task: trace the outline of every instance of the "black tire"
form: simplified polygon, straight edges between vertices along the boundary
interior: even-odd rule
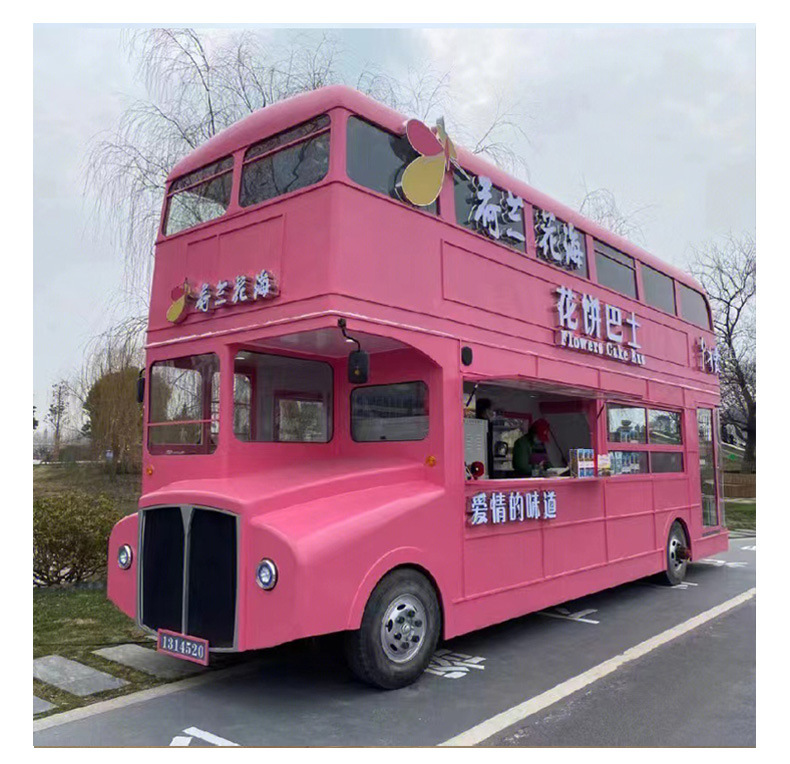
[[[426,577],[412,569],[398,569],[385,576],[372,592],[365,608],[360,628],[346,634],[346,655],[351,670],[360,680],[383,689],[396,689],[409,685],[418,679],[428,665],[437,645],[441,628],[441,612],[435,590]]]
[[[664,574],[664,578],[666,583],[673,586],[682,583],[686,574],[688,563],[688,559],[684,556],[682,559],[678,557],[678,551],[680,548],[687,549],[688,545],[688,541],[682,525],[676,521],[672,524],[668,537],[666,551],[666,568]]]

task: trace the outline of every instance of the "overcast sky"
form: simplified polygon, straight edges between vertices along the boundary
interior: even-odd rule
[[[333,30],[343,47],[342,69],[352,80],[359,69],[372,65],[399,77],[428,66],[451,75],[450,98],[452,117],[473,128],[486,122],[498,95],[518,106],[527,140],[513,136],[513,146],[529,168],[529,183],[570,206],[578,207],[585,187],[611,189],[623,210],[647,208],[641,219],[645,249],[683,268],[692,246],[730,232],[755,232],[755,33],[752,27],[599,27],[534,27],[514,28],[433,28]],[[39,25],[34,31],[34,404],[45,411],[52,382],[80,367],[83,349],[92,336],[124,317],[124,307],[114,302],[123,274],[123,258],[106,235],[97,235],[90,211],[93,199],[83,196],[84,156],[95,136],[113,125],[133,99],[146,96],[120,43],[120,28]],[[273,37],[289,35],[287,30],[259,30]]]

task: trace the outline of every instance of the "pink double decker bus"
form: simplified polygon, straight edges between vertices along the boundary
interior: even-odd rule
[[[329,87],[267,107],[225,130],[178,163],[169,177],[156,248],[144,377],[144,475],[139,511],[118,523],[111,536],[107,591],[115,605],[157,636],[159,650],[207,663],[210,652],[258,650],[308,636],[344,632],[350,667],[363,680],[387,689],[409,684],[425,670],[438,641],[649,575],[663,573],[671,584],[682,580],[688,561],[727,549],[717,481],[718,360],[707,298],[693,279],[462,149],[455,149],[441,124],[431,130],[346,87]]]

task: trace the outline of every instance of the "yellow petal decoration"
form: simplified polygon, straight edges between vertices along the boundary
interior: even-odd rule
[[[186,294],[182,294],[179,298],[174,301],[168,309],[166,315],[167,320],[172,323],[178,323],[186,314],[186,301],[187,299]]]
[[[433,156],[421,156],[412,161],[404,171],[401,181],[401,187],[404,194],[411,203],[420,206],[427,206],[432,204],[438,196],[442,187],[445,171],[445,157],[443,153]]]

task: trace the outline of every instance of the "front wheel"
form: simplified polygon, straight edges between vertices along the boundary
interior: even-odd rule
[[[365,609],[360,627],[357,631],[346,633],[346,654],[353,673],[361,680],[384,689],[396,689],[412,683],[424,672],[434,652],[440,633],[441,613],[434,588],[424,576],[414,570],[400,569],[392,572],[382,579],[372,593]]]
[[[683,528],[679,522],[674,522],[670,529],[667,543],[665,579],[668,584],[673,586],[679,584],[684,580],[688,564],[688,542]]]

